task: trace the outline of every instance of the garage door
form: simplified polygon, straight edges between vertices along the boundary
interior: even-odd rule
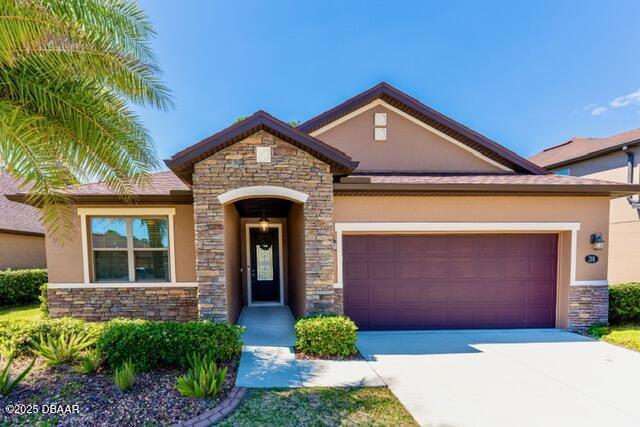
[[[343,235],[343,272],[345,313],[353,319],[361,329],[515,328],[538,327],[555,327],[557,253],[557,236],[552,234],[478,234],[470,235]]]

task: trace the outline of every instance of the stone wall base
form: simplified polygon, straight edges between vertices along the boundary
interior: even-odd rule
[[[609,302],[608,295],[608,286],[571,286],[569,289],[569,304],[568,329],[573,331],[582,332],[586,331],[591,325],[608,323],[608,306]]]
[[[88,288],[66,289],[48,289],[48,300],[50,317],[55,318],[67,316],[92,321],[104,321],[116,318],[130,318],[154,320],[174,320],[183,321],[194,320],[198,318],[197,288],[164,288]]]

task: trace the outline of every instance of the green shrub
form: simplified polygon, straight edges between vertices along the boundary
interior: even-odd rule
[[[114,382],[118,388],[122,391],[126,391],[130,389],[135,383],[136,377],[136,373],[134,364],[130,360],[125,362],[119,367],[115,369],[114,376]]]
[[[629,283],[625,284],[614,285],[609,287],[609,320],[611,324],[619,324],[640,322],[640,283]]]
[[[346,316],[326,315],[314,316],[302,319],[296,322],[295,328],[296,336],[296,346],[297,350],[306,354],[320,356],[340,356],[345,357],[353,355],[357,352],[356,345],[356,338],[357,327],[353,321]]]
[[[79,357],[80,363],[76,368],[76,371],[85,374],[90,374],[96,372],[102,363],[103,362],[103,358],[101,354],[98,350],[93,350],[84,354]]]
[[[97,343],[97,347],[103,355],[108,365],[113,368],[122,365],[126,360],[131,360],[140,371],[147,371],[162,366],[172,366],[189,367],[188,357],[192,354],[210,354],[215,363],[226,362],[240,353],[241,345],[240,337],[243,329],[238,326],[220,322],[202,321],[194,321],[183,323],[173,321],[161,322],[142,320],[131,320],[117,319],[107,323]]]
[[[63,333],[56,337],[50,336],[45,337],[41,335],[39,341],[32,340],[33,349],[35,354],[45,359],[48,365],[55,366],[72,362],[77,359],[81,351],[94,345],[96,341],[94,337],[81,334],[67,334]]]
[[[26,304],[36,302],[40,293],[40,286],[47,282],[47,269],[25,269],[23,270],[10,270],[0,271],[0,306],[6,306]]]
[[[178,378],[176,388],[181,394],[191,397],[213,397],[218,393],[224,383],[227,372],[227,368],[218,369],[215,363],[210,355],[200,355],[194,354],[188,358],[190,367],[186,375]]]
[[[30,372],[34,365],[36,360],[34,357],[30,364],[16,377],[11,376],[11,366],[13,362],[15,355],[15,351],[11,350],[7,358],[6,365],[0,371],[0,396],[7,396],[26,376]]]
[[[10,320],[0,321],[0,346],[11,347],[16,349],[16,355],[27,355],[32,353],[31,342],[38,340],[41,336],[50,337],[53,339],[59,338],[63,334],[67,335],[76,334],[97,336],[103,327],[102,323],[92,323],[76,319],[68,318],[60,319],[20,320]]]
[[[44,318],[48,318],[49,316],[48,297],[48,288],[46,283],[45,283],[40,286],[40,294],[38,298],[39,298],[40,302],[40,310]]]

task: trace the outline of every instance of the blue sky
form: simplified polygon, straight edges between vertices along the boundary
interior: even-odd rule
[[[162,159],[232,123],[237,117],[262,109],[284,120],[306,120],[383,80],[526,157],[573,136],[604,136],[640,127],[640,2],[636,1],[358,1],[279,1],[141,0],[159,35],[152,41],[164,72],[164,80],[173,91],[177,107],[168,112],[138,110],[156,142]]]

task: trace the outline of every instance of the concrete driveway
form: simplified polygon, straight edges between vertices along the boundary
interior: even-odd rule
[[[564,426],[640,426],[640,353],[631,351],[560,330],[507,330],[479,331],[360,332],[358,340],[358,348],[375,370],[422,426]]]

